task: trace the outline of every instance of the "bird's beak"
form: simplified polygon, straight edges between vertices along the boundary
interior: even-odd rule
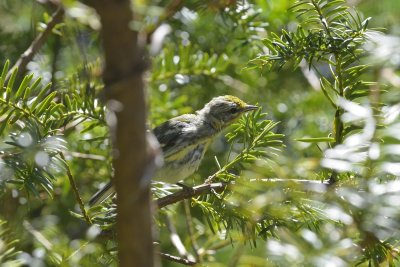
[[[243,108],[243,112],[246,112],[258,109],[260,107],[253,105],[247,105]]]

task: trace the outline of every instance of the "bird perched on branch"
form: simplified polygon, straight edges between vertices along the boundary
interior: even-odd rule
[[[259,108],[256,106],[247,104],[239,98],[229,95],[214,98],[201,109],[194,114],[185,114],[171,119],[154,128],[153,132],[161,146],[164,159],[164,164],[155,174],[153,178],[155,180],[171,183],[175,183],[185,179],[195,172],[198,168],[202,160],[208,146],[216,135],[232,123],[244,113]],[[92,206],[100,203],[116,191],[110,182],[100,190],[90,199],[89,204]]]

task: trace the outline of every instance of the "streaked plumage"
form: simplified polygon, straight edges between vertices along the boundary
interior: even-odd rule
[[[175,183],[188,177],[197,170],[208,146],[214,137],[222,130],[228,126],[243,113],[258,108],[255,106],[249,105],[238,98],[234,96],[227,95],[214,98],[195,114],[185,114],[171,119],[154,128],[153,132],[161,146],[164,158],[164,165],[156,173],[152,179],[171,183]],[[92,197],[88,204],[92,205],[100,203],[114,192],[113,186],[109,183]]]

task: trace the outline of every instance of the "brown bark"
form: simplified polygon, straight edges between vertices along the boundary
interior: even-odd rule
[[[218,193],[224,191],[228,187],[235,184],[233,180],[232,182],[206,183],[193,187],[184,188],[181,190],[166,196],[160,198],[155,201],[158,208],[162,208],[167,206],[181,201],[185,199],[191,199],[191,198],[206,194],[210,194],[214,191]],[[306,190],[319,191],[324,192],[330,184],[329,185],[329,181],[308,180],[294,179],[267,178],[266,178],[264,179],[250,179],[249,182],[263,182],[277,184],[277,183],[291,185],[295,184],[301,186]]]
[[[109,121],[112,134],[115,153],[113,162],[115,171],[114,182],[118,196],[117,201],[117,234],[120,266],[154,266],[154,256],[152,236],[152,223],[149,181],[142,181],[145,169],[148,162],[146,152],[144,83],[142,76],[144,69],[143,58],[138,41],[138,34],[129,28],[129,24],[132,20],[133,16],[129,0],[96,0],[85,2],[95,8],[100,16],[102,27],[102,34],[105,57],[105,68],[103,76],[106,88],[106,96],[111,109],[115,114],[114,119]]]

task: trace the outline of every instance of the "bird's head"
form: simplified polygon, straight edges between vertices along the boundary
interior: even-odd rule
[[[210,102],[205,105],[203,109],[199,111],[199,114],[203,115],[206,120],[212,124],[215,129],[221,129],[229,125],[242,115],[243,113],[257,109],[258,107],[253,105],[249,105],[240,99],[234,96],[228,95],[213,98]]]

